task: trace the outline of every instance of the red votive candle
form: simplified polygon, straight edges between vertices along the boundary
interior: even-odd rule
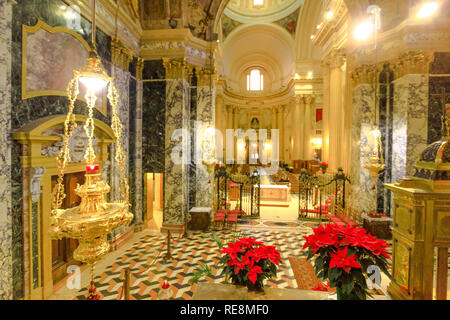
[[[87,173],[94,173],[99,170],[99,165],[87,165],[86,168]]]

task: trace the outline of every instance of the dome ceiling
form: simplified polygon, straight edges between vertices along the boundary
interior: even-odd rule
[[[304,0],[264,0],[264,5],[261,7],[254,7],[253,0],[230,0],[224,12],[228,17],[241,23],[255,22],[264,23],[277,21],[287,17],[296,11],[303,4]]]

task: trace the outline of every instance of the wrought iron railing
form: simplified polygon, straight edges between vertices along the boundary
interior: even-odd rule
[[[346,205],[346,187],[347,183],[351,183],[349,179],[341,169],[336,173],[318,173],[315,175],[306,170],[302,170],[299,176],[298,209],[298,215],[299,219],[317,220],[321,221],[326,219],[326,214],[331,212],[333,207],[340,207],[345,209]]]

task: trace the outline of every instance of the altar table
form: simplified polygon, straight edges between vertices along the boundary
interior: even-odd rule
[[[290,201],[290,191],[289,186],[285,185],[260,185],[260,200],[263,201],[281,201],[286,202]]]

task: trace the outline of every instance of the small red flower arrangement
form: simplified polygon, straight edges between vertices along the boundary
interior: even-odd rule
[[[323,174],[324,173],[326,172],[328,167],[328,163],[326,162],[323,162],[319,163],[319,166]]]
[[[274,246],[268,246],[250,237],[237,239],[237,241],[228,243],[227,247],[222,248],[221,253],[226,254],[219,260],[224,267],[221,273],[228,276],[231,280],[232,284],[246,286],[251,290],[261,291],[263,288],[263,281],[277,276],[277,267],[280,261],[280,254]]]
[[[308,250],[307,260],[314,258],[314,266],[317,276],[324,280],[329,280],[329,287],[336,287],[338,294],[338,298],[345,299],[356,299],[365,300],[367,295],[369,294],[365,276],[369,275],[367,272],[371,266],[378,266],[380,270],[390,277],[388,270],[388,260],[390,257],[386,250],[389,245],[383,240],[379,240],[361,228],[355,228],[348,225],[344,227],[333,224],[328,224],[325,226],[320,226],[313,230],[314,234],[304,237],[306,242],[303,248]]]

